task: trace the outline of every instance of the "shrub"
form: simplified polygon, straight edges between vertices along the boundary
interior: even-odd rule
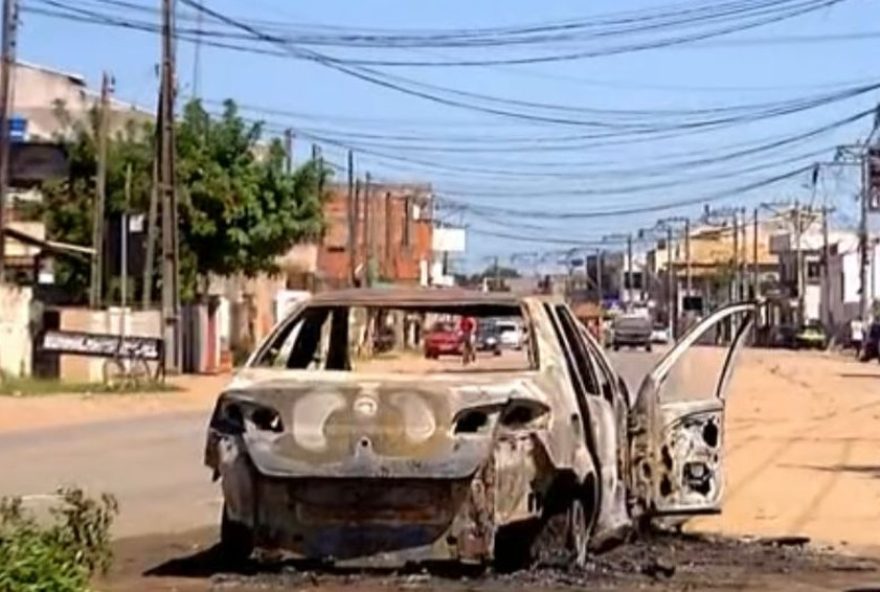
[[[112,560],[109,531],[114,517],[118,512],[117,502],[112,496],[104,494],[97,500],[89,498],[77,488],[58,490],[59,503],[50,509],[52,520],[48,525],[41,525],[33,515],[23,509],[20,498],[0,498],[0,592],[81,592],[87,590],[91,575],[108,570]]]

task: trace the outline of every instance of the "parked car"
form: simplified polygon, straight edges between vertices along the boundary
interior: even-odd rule
[[[801,327],[794,337],[795,347],[799,349],[825,349],[827,345],[827,336],[824,327],[819,322],[809,322]]]
[[[485,322],[478,325],[476,339],[476,347],[477,351],[486,352],[490,352],[499,357],[502,353],[500,335],[497,324],[493,322]]]
[[[652,331],[651,336],[651,342],[657,344],[665,344],[669,343],[670,339],[670,335],[669,328],[663,325],[655,324]]]
[[[621,315],[614,320],[613,327],[613,339],[612,346],[616,352],[622,347],[644,347],[647,352],[652,351],[652,339],[653,329],[651,321],[648,317],[640,315]]]
[[[588,553],[649,520],[719,513],[723,489],[724,395],[736,353],[756,312],[752,304],[734,304],[711,314],[666,353],[633,397],[601,348],[562,300],[454,290],[390,290],[342,290],[312,296],[297,306],[260,345],[218,399],[208,429],[205,460],[224,493],[219,547],[230,562],[245,558],[257,547],[284,551],[297,558],[345,566],[391,567],[441,561],[517,566],[529,563],[536,539],[577,564],[584,564]],[[363,309],[492,317],[517,317],[531,336],[520,368],[458,367],[427,373],[417,365],[398,364],[389,370],[357,360],[357,341]],[[713,347],[697,353],[717,356],[718,373],[698,388],[667,376],[678,369],[702,334],[736,314],[740,330],[727,350]],[[683,372],[702,379],[709,376],[703,356],[697,356],[702,372]]]
[[[502,347],[517,350],[522,350],[525,343],[525,334],[523,330],[522,324],[516,321],[508,320],[502,320],[497,322],[496,326]]]
[[[880,322],[875,322],[870,324],[865,334],[866,335],[860,356],[860,360],[867,362],[876,358],[880,361]]]
[[[436,322],[427,334],[424,341],[424,349],[425,357],[431,359],[436,359],[445,355],[453,355],[458,356],[462,355],[463,348],[463,344],[461,336],[453,323],[447,322]]]

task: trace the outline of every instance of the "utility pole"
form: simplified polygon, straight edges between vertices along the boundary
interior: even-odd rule
[[[158,208],[158,161],[154,159],[152,170],[152,175],[147,223],[146,250],[145,261],[142,278],[142,301],[141,305],[143,310],[149,309],[152,303],[155,260]]]
[[[121,332],[124,337],[125,312],[128,296],[128,224],[128,210],[131,200],[132,166],[129,164],[126,169],[125,180],[125,201],[121,215],[120,234],[120,300],[122,313],[121,328]]]
[[[365,178],[365,190],[364,194],[365,214],[364,218],[366,250],[365,259],[365,274],[367,287],[372,287],[374,279],[374,240],[372,206],[372,187],[371,174],[367,172]]]
[[[499,260],[498,256],[494,256],[494,269],[493,267],[494,274],[494,291],[500,291],[501,287],[501,280],[500,273]]]
[[[293,160],[294,138],[293,129],[287,128],[284,132],[285,165],[285,170],[289,176],[293,170]]]
[[[627,234],[627,271],[626,276],[628,288],[627,311],[631,312],[633,309],[634,292],[633,271],[633,240],[632,233]]]
[[[859,246],[860,256],[860,268],[859,281],[860,285],[859,318],[866,323],[870,317],[868,297],[869,238],[868,217],[868,207],[871,189],[870,170],[870,143],[865,147],[862,159],[862,182],[860,202]]]
[[[795,253],[795,264],[797,295],[797,303],[798,323],[804,323],[804,301],[803,262],[802,235],[802,230],[801,207],[798,199],[796,200],[794,214],[796,252]]]
[[[753,216],[752,269],[752,291],[751,298],[756,300],[760,298],[759,277],[759,210],[756,206],[753,211]]]
[[[2,55],[0,55],[0,284],[5,283],[6,208],[9,179],[9,157],[11,140],[10,135],[11,89],[13,71],[15,64],[15,60],[18,8],[17,0],[3,0],[2,17]]]
[[[159,188],[162,220],[162,314],[165,346],[166,370],[172,374],[180,371],[180,334],[178,258],[177,219],[177,197],[175,183],[174,143],[175,63],[173,40],[173,17],[172,0],[162,0],[162,73],[160,91],[158,162],[157,184]]]
[[[673,280],[674,274],[673,250],[672,246],[673,238],[673,230],[671,226],[667,224],[667,278],[667,306],[668,324],[671,336],[676,337],[676,329],[677,325],[676,318],[676,313],[677,305]]]
[[[733,303],[738,300],[738,296],[740,280],[739,273],[740,269],[739,262],[739,236],[739,223],[737,211],[732,212],[733,232],[733,272],[732,283],[730,289],[730,299]]]
[[[349,149],[347,163],[348,189],[348,202],[347,206],[348,220],[348,241],[349,263],[350,286],[354,286],[356,282],[357,252],[357,221],[358,213],[355,192],[354,167],[354,153]]]
[[[383,226],[384,226],[384,266],[385,279],[393,278],[393,273],[392,268],[393,264],[392,249],[392,196],[390,191],[386,191],[385,195],[384,204],[385,213]]]
[[[686,270],[686,292],[688,296],[691,296],[692,288],[692,261],[690,235],[690,219],[685,218],[684,224],[685,232],[685,248]]]
[[[822,322],[829,327],[833,327],[831,304],[830,276],[829,267],[830,258],[829,229],[828,219],[829,209],[826,205],[822,207],[822,228],[823,238],[822,261],[822,293],[823,311]]]
[[[603,296],[604,292],[603,287],[603,266],[604,250],[600,248],[597,255],[597,279],[598,303],[601,307],[603,300]]]
[[[103,297],[104,228],[104,222],[106,198],[107,148],[109,121],[109,99],[111,91],[111,79],[108,73],[104,72],[102,76],[100,103],[98,114],[97,147],[96,196],[93,212],[92,237],[92,245],[94,250],[91,260],[91,275],[90,308],[101,308]]]

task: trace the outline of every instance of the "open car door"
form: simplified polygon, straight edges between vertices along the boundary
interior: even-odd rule
[[[736,303],[719,309],[693,327],[659,362],[645,378],[630,416],[630,469],[631,486],[643,512],[657,516],[719,513],[724,485],[723,460],[725,394],[736,356],[755,317],[758,308],[752,303]]]

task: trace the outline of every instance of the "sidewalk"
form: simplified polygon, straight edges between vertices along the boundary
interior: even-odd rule
[[[20,397],[0,396],[0,433],[43,428],[47,428],[110,420],[135,416],[144,416],[185,411],[204,410],[206,414],[211,410],[218,394],[229,380],[231,375],[198,376],[188,375],[171,378],[167,381],[181,390],[138,394],[66,394]]]

